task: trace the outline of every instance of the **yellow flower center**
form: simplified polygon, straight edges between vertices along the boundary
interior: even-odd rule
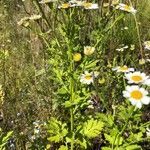
[[[131,7],[127,5],[125,5],[124,8],[126,11],[130,11]]]
[[[73,56],[74,61],[78,62],[79,61],[81,60],[81,54],[79,53],[75,53]]]
[[[82,5],[86,8],[88,8],[92,6],[92,3],[85,3]]]
[[[127,71],[128,69],[128,67],[126,66],[122,66],[124,67],[120,67],[119,70],[122,71]]]
[[[133,75],[131,79],[134,80],[132,81],[138,82],[142,81],[142,77],[138,75],[134,75],[134,77]]]
[[[85,78],[87,80],[91,80],[92,79],[92,75],[86,75]]]
[[[133,98],[137,100],[140,100],[143,96],[143,94],[138,90],[134,90],[136,91],[132,91],[131,94],[131,98]]]
[[[61,8],[65,8],[63,9],[68,8],[70,7],[70,4],[69,3],[65,3],[61,5]]]

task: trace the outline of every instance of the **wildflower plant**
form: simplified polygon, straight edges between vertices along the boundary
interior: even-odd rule
[[[130,147],[139,148],[139,144],[127,144],[134,140],[135,134],[139,134],[139,141],[141,140],[144,133],[144,131],[135,132],[133,131],[139,127],[135,126],[131,124],[139,124],[142,129],[147,126],[143,127],[140,123],[139,113],[136,107],[141,108],[142,104],[149,105],[149,99],[147,90],[136,86],[127,87],[123,93],[122,100],[123,96],[130,100],[131,104],[126,101],[120,102],[116,100],[118,96],[115,96],[116,90],[110,92],[112,103],[105,101],[110,98],[106,96],[107,90],[108,89],[103,86],[114,84],[110,79],[114,74],[109,67],[103,67],[106,49],[103,50],[107,38],[106,37],[111,34],[111,31],[117,22],[118,23],[125,16],[121,14],[114,20],[112,19],[113,11],[115,12],[115,9],[107,15],[108,22],[106,22],[99,17],[96,19],[90,18],[90,16],[98,13],[99,6],[96,4],[87,2],[79,3],[79,1],[71,1],[69,2],[60,3],[57,8],[52,8],[49,10],[53,12],[57,9],[58,13],[56,16],[57,22],[54,29],[46,17],[41,18],[46,21],[48,28],[54,32],[55,36],[49,41],[47,39],[47,35],[45,35],[39,27],[38,34],[43,40],[50,55],[48,63],[50,67],[48,71],[50,75],[50,79],[53,84],[55,90],[52,96],[52,111],[58,115],[51,117],[46,126],[47,130],[49,144],[47,145],[47,149],[88,149],[92,147],[95,139],[99,140],[99,144],[105,143],[102,149],[129,149]],[[113,70],[118,72],[117,77],[120,85],[122,82],[125,88],[126,85],[124,77],[125,75],[126,79],[129,74],[134,74],[134,68],[129,68],[123,64],[119,67],[117,67]],[[135,16],[135,11],[132,7],[120,4],[119,5],[119,9],[129,12],[131,11]],[[107,78],[109,81],[104,82],[100,82],[100,78]],[[122,94],[123,89],[118,86],[117,90]],[[101,71],[108,69],[107,75]],[[148,78],[144,74],[142,82]],[[127,131],[126,128],[128,125],[132,126]],[[129,49],[129,47],[124,46],[123,49]],[[126,73],[121,75],[121,79],[119,74],[119,73]],[[41,4],[37,3],[39,9]],[[101,27],[97,28],[97,23]],[[120,60],[123,61],[123,55]],[[108,113],[102,113],[108,110]],[[40,9],[39,13],[43,13]],[[116,63],[114,58],[114,65]],[[129,138],[125,139],[127,135]],[[94,25],[90,25],[91,22]]]
[[[34,80],[37,92],[41,93],[41,88],[37,86],[44,83],[40,79],[45,77],[48,79],[45,90],[49,88],[48,95],[52,101],[47,101],[47,92],[44,91],[44,99],[40,101],[46,101],[44,107],[49,106],[48,110],[49,114],[45,125],[42,128],[40,122],[36,122],[30,121],[33,127],[33,136],[29,137],[31,141],[31,148],[46,149],[70,150],[85,149],[120,150],[124,150],[141,149],[140,142],[149,140],[149,136],[145,137],[150,123],[142,121],[142,112],[150,102],[148,87],[150,79],[142,69],[143,72],[136,71],[139,66],[137,65],[139,52],[135,51],[140,48],[140,55],[143,59],[143,51],[137,18],[138,11],[133,7],[130,1],[130,5],[120,4],[118,0],[114,0],[105,7],[103,3],[101,5],[97,3],[92,2],[71,0],[71,1],[37,0],[33,0],[33,4],[36,9],[36,13],[21,19],[18,23],[19,26],[25,27],[27,31],[33,33],[40,42],[42,51],[41,53],[44,69],[38,70],[38,65],[34,67]],[[133,26],[134,37],[130,32],[121,29],[126,26],[126,22],[130,22],[134,22],[132,26],[128,25],[128,31]],[[44,138],[42,137],[41,128],[46,130]],[[45,6],[49,12],[45,12]],[[118,49],[123,42],[125,44]],[[46,141],[41,144],[42,140]],[[136,40],[136,45],[133,45]],[[40,107],[43,105],[37,105]],[[148,48],[145,44],[147,50]]]

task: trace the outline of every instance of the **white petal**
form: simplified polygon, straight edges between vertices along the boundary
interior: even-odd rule
[[[131,84],[134,82],[129,79],[128,83]]]
[[[131,73],[126,73],[125,76],[128,80],[129,79],[131,75]]]
[[[123,96],[127,98],[131,97],[130,96],[130,93],[127,91],[123,91]]]
[[[143,84],[149,86],[150,86],[150,79],[146,79],[148,80],[145,80]]]
[[[140,101],[136,103],[136,107],[138,107],[140,109],[142,107],[142,103]]]
[[[131,89],[131,91],[138,90],[139,90],[139,86],[135,85],[134,85],[130,87]]]
[[[88,71],[84,71],[85,74],[89,74],[89,72]]]
[[[88,80],[90,81],[86,81],[86,82],[88,85],[94,82],[92,81],[94,80]]]
[[[114,71],[118,70],[118,67],[116,67],[111,69]]]
[[[134,68],[129,68],[129,71],[134,71]]]
[[[121,3],[119,3],[119,6],[123,7],[126,6],[125,4]]]
[[[137,101],[133,99],[129,99],[132,105],[136,105],[137,103]]]
[[[146,74],[145,73],[141,73],[141,75],[144,79],[146,76]]]
[[[126,90],[129,91],[131,91],[132,87],[131,89],[131,86],[127,85],[129,86],[126,86]]]
[[[142,103],[148,105],[150,102],[150,97],[146,96],[141,100]]]
[[[148,95],[148,90],[147,92],[144,88],[140,88],[140,92],[141,91],[143,95]]]

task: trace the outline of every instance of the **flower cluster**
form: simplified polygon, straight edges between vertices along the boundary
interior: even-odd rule
[[[127,4],[119,3],[116,7],[116,9],[122,10],[126,12],[128,12],[134,14],[138,11],[131,6],[125,5]]]
[[[123,96],[128,99],[132,103],[130,104],[137,106],[135,107],[141,108],[142,106],[142,104],[148,105],[150,102],[150,97],[148,95],[148,91],[144,88],[140,86],[145,85],[149,86],[150,84],[150,78],[148,75],[147,77],[145,73],[138,72],[140,71],[136,71],[134,72],[130,72],[125,74],[125,78],[128,80],[128,84],[129,84],[133,84],[129,86],[129,85],[126,88],[124,92],[123,90]]]
[[[97,3],[92,3],[84,1],[75,0],[71,0],[67,3],[64,3],[57,7],[59,8],[66,9],[66,8],[75,7],[83,7],[85,9],[98,9],[99,7]]]
[[[85,46],[84,49],[84,54],[87,56],[89,56],[93,54],[95,50],[95,47],[87,46]],[[77,52],[78,53],[74,53],[73,56],[73,60],[76,62],[80,61],[82,57],[82,55],[81,54]]]
[[[94,83],[94,79],[98,77],[99,73],[100,72],[95,71],[89,72],[90,71],[86,71],[82,74],[81,74],[80,78],[80,82],[84,84],[88,84],[88,85],[92,83]],[[84,55],[86,55],[88,57],[92,55],[95,51],[95,47],[89,46],[84,46]],[[75,53],[73,57],[74,61],[80,61],[81,59],[81,54],[79,53]]]
[[[150,86],[150,77],[148,76],[144,73],[138,72],[140,71],[135,71],[135,69],[133,68],[129,68],[125,65],[121,67],[119,66],[115,68],[112,69],[117,71],[118,72],[122,72],[126,74],[124,76],[127,81],[129,85],[128,84],[123,92],[123,96],[128,99],[132,103],[130,104],[137,106],[135,107],[141,108],[142,106],[142,104],[148,105],[150,102],[150,97],[147,95],[149,94],[147,90],[145,88],[141,87],[143,85]]]

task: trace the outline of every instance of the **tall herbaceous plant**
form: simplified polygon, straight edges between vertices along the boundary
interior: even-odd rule
[[[118,0],[113,0],[108,2],[100,1],[87,1],[73,0],[69,1],[45,0],[33,0],[32,4],[35,9],[35,13],[31,15],[27,15],[18,22],[18,24],[35,33],[42,42],[44,51],[46,51],[46,73],[51,83],[53,91],[51,92],[52,102],[52,108],[51,117],[46,125],[48,140],[45,149],[74,150],[81,149],[85,150],[89,149],[116,150],[127,150],[140,149],[140,142],[150,140],[147,132],[150,122],[143,122],[141,117],[143,108],[150,103],[150,98],[148,93],[150,82],[150,77],[144,71],[145,68],[138,65],[138,56],[141,60],[145,60],[144,51],[148,50],[150,46],[148,39],[144,42],[141,38],[139,25],[137,16],[138,11],[134,6],[135,3],[129,0],[124,3]]]

